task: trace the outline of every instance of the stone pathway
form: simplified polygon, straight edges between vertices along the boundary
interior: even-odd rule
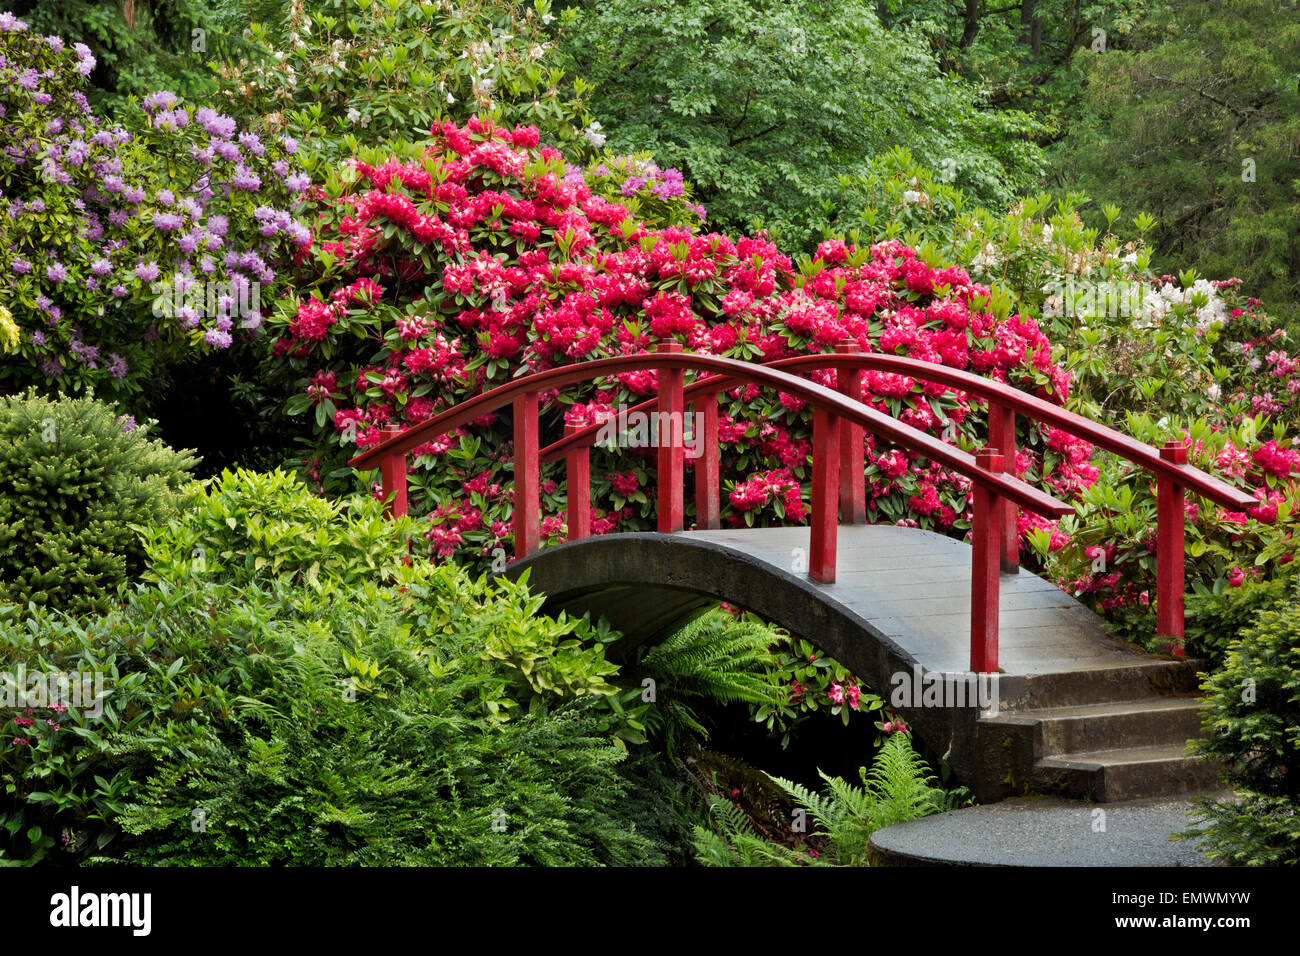
[[[880,829],[871,838],[870,847],[879,865],[948,866],[1092,867],[1096,866],[1199,867],[1215,865],[1201,854],[1194,841],[1170,841],[1169,834],[1197,828],[1190,799],[1166,798],[1107,804],[1091,804],[1057,798],[1029,797],[940,814]]]

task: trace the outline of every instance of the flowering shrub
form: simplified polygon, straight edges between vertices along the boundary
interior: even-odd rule
[[[695,234],[682,227],[650,228],[567,174],[561,155],[540,145],[536,129],[505,130],[474,118],[466,127],[438,125],[421,158],[353,164],[312,195],[320,202],[312,264],[316,274],[297,299],[281,301],[270,323],[279,370],[298,376],[291,412],[312,411],[325,443],[309,471],[323,485],[330,446],[349,454],[377,443],[384,428],[410,425],[516,375],[597,357],[641,352],[662,341],[678,341],[691,350],[758,361],[827,350],[843,342],[972,370],[1062,400],[1070,386],[1037,322],[988,306],[988,292],[961,269],[939,267],[895,240],[865,250],[832,240],[797,268],[767,238]],[[412,507],[433,516],[432,542],[439,556],[486,557],[509,538],[509,423],[489,414],[460,433],[439,438],[415,450]],[[722,395],[719,430],[726,487],[722,512],[728,525],[763,523],[804,516],[801,483],[809,475],[810,427],[800,399],[739,386]],[[960,532],[968,526],[969,482],[934,463],[867,439],[870,518]],[[870,373],[865,380],[870,403],[910,424],[973,445],[978,431],[975,402],[899,375]],[[592,529],[597,533],[648,527],[652,504],[644,494],[651,448],[594,453]],[[655,374],[637,371],[543,397],[546,436],[557,437],[563,421],[594,423],[655,392]],[[1034,431],[1024,434],[1016,472],[1066,494],[1094,478],[1086,444],[1060,434]],[[549,476],[543,483],[543,536],[557,538],[563,531],[563,492]]]
[[[438,120],[464,120],[474,113],[491,114],[503,123],[538,125],[545,140],[578,149],[602,144],[599,123],[593,123],[584,111],[586,85],[580,78],[562,93],[558,88],[563,75],[556,65],[550,0],[517,3],[512,0],[456,0],[374,3],[363,0],[298,0],[271,22],[252,22],[244,31],[246,56],[226,59],[217,69],[229,109],[238,115],[254,115],[300,139],[310,162],[318,158],[324,167],[352,155],[358,136],[370,143],[404,140]]]
[[[1267,428],[1261,415],[1233,427],[1221,427],[1201,418],[1185,430],[1171,430],[1144,416],[1129,416],[1128,432],[1153,445],[1171,437],[1190,440],[1188,462],[1237,486],[1255,489],[1260,503],[1244,513],[1230,512],[1189,495],[1185,504],[1186,552],[1185,572],[1188,589],[1199,595],[1214,594],[1271,576],[1293,559],[1299,515],[1293,505],[1300,495],[1300,454],[1280,423]],[[1080,496],[1076,514],[1063,519],[1055,543],[1045,531],[1031,534],[1030,541],[1048,560],[1048,569],[1061,586],[1116,620],[1127,634],[1144,639],[1154,636],[1155,573],[1158,550],[1155,483],[1151,474],[1108,458],[1100,480]],[[1204,643],[1214,647],[1217,638],[1208,635]],[[1195,619],[1195,605],[1188,605]]]
[[[278,266],[311,234],[292,215],[309,178],[291,165],[292,139],[266,141],[212,110],[184,105],[169,91],[152,94],[118,126],[110,126],[92,114],[82,90],[95,59],[83,44],[68,46],[58,37],[35,37],[11,14],[0,15],[0,114],[6,146],[0,153],[0,271],[5,280],[4,303],[21,334],[15,357],[0,367],[0,386],[12,390],[30,385],[72,393],[94,386],[103,394],[133,394],[169,363],[190,351],[228,348],[238,326],[255,330],[261,322],[260,302],[276,296]]]
[[[782,747],[787,746],[796,728],[815,713],[826,711],[848,725],[854,712],[869,713],[880,710],[884,703],[880,697],[866,689],[848,669],[830,658],[807,641],[778,632],[778,639],[773,650],[779,652],[779,666],[770,675],[788,691],[788,699],[778,706],[758,708],[754,715],[756,721],[765,723],[768,729],[782,731]]]
[[[595,193],[620,203],[630,216],[637,218],[648,227],[678,226],[695,229],[707,218],[704,206],[689,202],[689,186],[677,168],[661,169],[647,153],[634,156],[615,156],[608,154],[588,166],[584,174],[571,168],[564,179],[571,184],[582,182]],[[603,136],[595,141],[603,143]]]

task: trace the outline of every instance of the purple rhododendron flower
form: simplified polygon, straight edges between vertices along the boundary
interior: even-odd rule
[[[161,108],[169,110],[175,106],[177,102],[177,98],[173,93],[163,90],[151,94],[145,97],[143,101],[143,107],[146,111],[151,112],[156,109]]]
[[[232,339],[229,333],[221,331],[217,329],[212,329],[204,334],[204,339],[208,344],[220,349],[228,348],[231,343]]]
[[[60,262],[52,261],[46,270],[46,277],[54,282],[63,282],[67,277],[67,270]]]
[[[241,150],[237,143],[219,140],[214,140],[210,145],[216,154],[226,161],[233,162],[239,159],[241,155]]]
[[[247,191],[257,191],[261,186],[261,179],[257,174],[242,164],[236,167],[234,175],[231,182],[233,187]]]
[[[152,282],[156,280],[160,274],[160,270],[157,263],[153,261],[146,263],[141,261],[134,270],[134,275],[143,281],[148,282]]]
[[[178,229],[184,224],[184,220],[180,215],[173,213],[155,213],[152,219],[153,224],[158,230],[167,231]]]

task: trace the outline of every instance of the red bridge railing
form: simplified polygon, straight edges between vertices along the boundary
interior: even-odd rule
[[[850,353],[804,356],[761,365],[682,351],[676,343],[665,343],[658,352],[594,360],[535,373],[479,395],[420,424],[389,436],[349,462],[360,470],[379,467],[390,514],[406,514],[406,456],[413,448],[507,405],[514,406],[514,531],[516,559],[536,552],[540,546],[540,464],[565,457],[570,541],[590,535],[590,449],[602,425],[567,428],[563,440],[539,449],[538,395],[549,389],[626,372],[654,369],[658,372],[657,397],[628,411],[659,410],[657,510],[658,531],[668,533],[684,530],[684,416],[688,397],[704,424],[695,484],[697,528],[719,528],[718,392],[745,382],[773,388],[806,400],[813,410],[813,466],[809,577],[821,583],[834,582],[837,523],[866,523],[863,430],[969,477],[973,486],[971,669],[978,672],[997,671],[999,572],[1018,569],[1017,507],[1048,517],[1062,517],[1074,507],[1004,472],[1007,460],[1014,460],[1016,413],[1050,423],[1125,457],[1158,476],[1159,532],[1157,613],[1160,632],[1181,641],[1183,633],[1183,495],[1188,488],[1217,503],[1240,509],[1256,499],[1186,464],[1186,449],[1170,444],[1160,451],[1007,385],[953,369],[896,356]],[[897,372],[981,396],[990,402],[989,444],[976,457],[862,403],[862,372],[868,369]],[[836,390],[811,382],[790,372],[836,367]],[[708,375],[685,386],[684,373],[689,370]]]

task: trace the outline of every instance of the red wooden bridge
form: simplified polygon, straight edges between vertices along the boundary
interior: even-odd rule
[[[406,514],[406,458],[411,450],[488,413],[512,406],[514,435],[514,576],[528,570],[531,585],[548,595],[548,609],[607,615],[634,643],[653,639],[699,609],[722,600],[753,610],[823,648],[887,698],[890,678],[911,669],[999,674],[1004,714],[993,716],[966,707],[904,711],[918,736],[929,741],[986,799],[1033,783],[1107,799],[1199,788],[1212,782],[1180,752],[1198,725],[1195,702],[1169,694],[1194,689],[1194,673],[1176,660],[1155,658],[1107,637],[1095,616],[1049,583],[1019,570],[1018,508],[1056,519],[1074,507],[1005,472],[1005,462],[1015,458],[1017,416],[1049,424],[1120,456],[1156,477],[1158,506],[1156,627],[1180,656],[1184,624],[1184,497],[1189,492],[1235,511],[1255,504],[1253,496],[1187,464],[1186,447],[1172,441],[1159,449],[997,381],[931,363],[890,355],[842,350],[760,364],[692,353],[668,343],[655,352],[588,361],[521,377],[385,439],[350,462],[360,470],[379,468],[390,514]],[[539,393],[577,383],[651,368],[658,373],[657,395],[630,412],[657,412],[657,534],[590,535],[590,454],[601,426],[567,427],[564,438],[544,448],[539,443]],[[813,418],[811,517],[808,528],[721,530],[717,393],[742,384],[772,388],[807,401]],[[864,431],[970,478],[974,495],[971,545],[918,529],[866,525]],[[988,403],[988,444],[974,456],[863,403],[862,378],[866,370],[897,373],[983,399]],[[540,550],[540,465],[561,458],[566,464],[568,543]],[[685,530],[684,422],[688,404],[704,428],[695,436],[695,529]],[[834,368],[834,390],[797,373]],[[788,555],[804,547],[807,571],[794,570]]]

